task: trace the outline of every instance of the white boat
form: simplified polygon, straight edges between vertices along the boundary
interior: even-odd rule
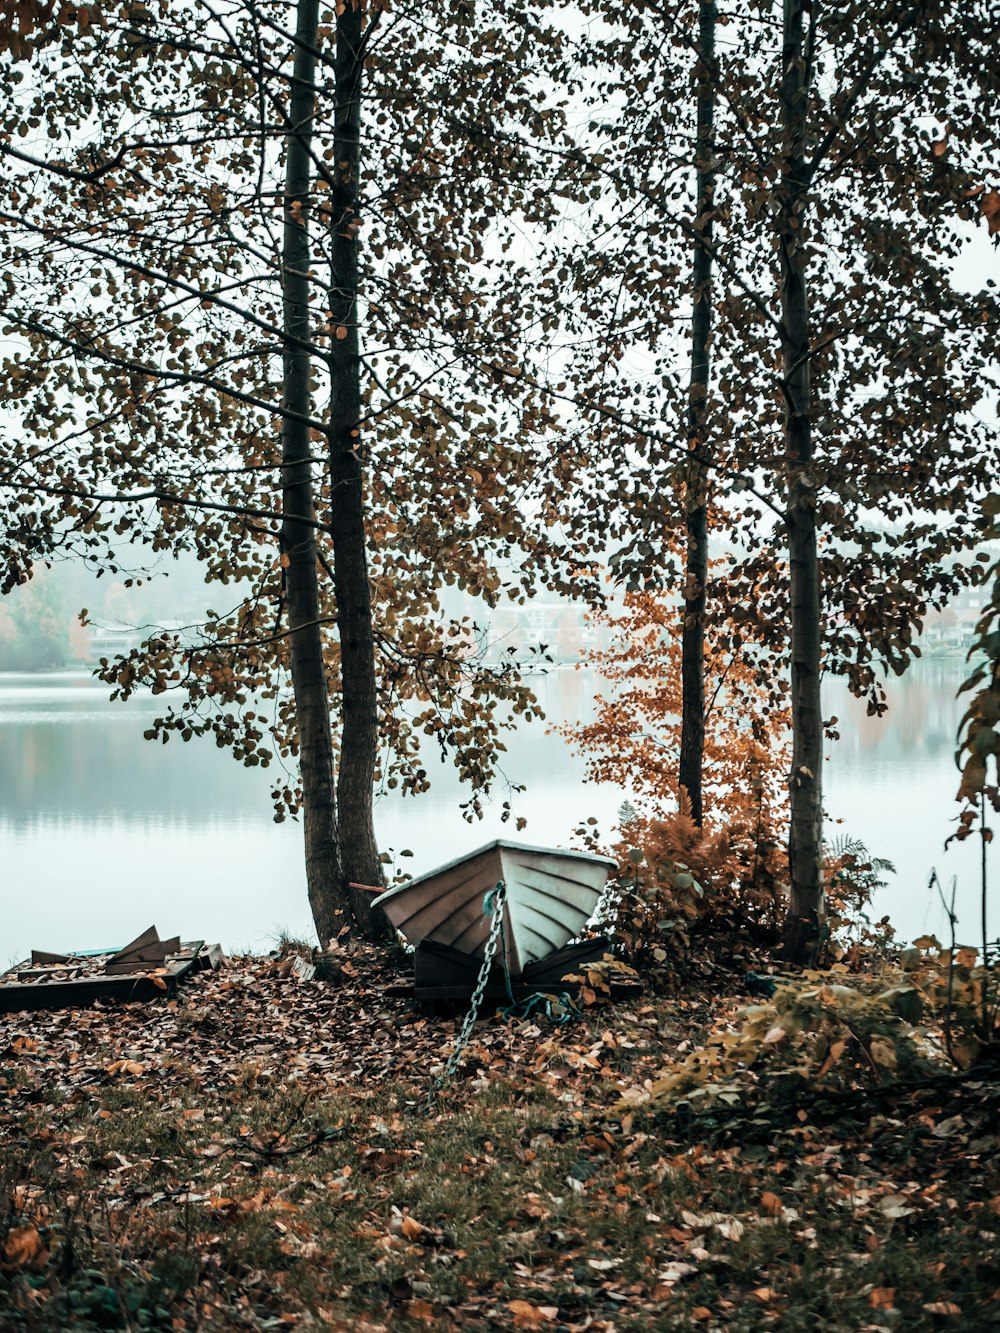
[[[483,958],[492,918],[484,911],[484,898],[502,882],[505,886],[504,935],[510,976],[519,977],[526,966],[560,949],[583,929],[595,911],[615,861],[587,853],[520,845],[499,839],[471,853],[380,895],[372,904],[383,909],[390,921],[414,946],[427,939],[473,957]]]

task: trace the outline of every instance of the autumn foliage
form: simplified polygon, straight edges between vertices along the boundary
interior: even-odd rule
[[[589,779],[618,785],[629,794],[617,848],[628,893],[647,904],[654,920],[679,915],[690,924],[704,917],[768,929],[778,926],[783,908],[782,887],[787,871],[787,812],[783,797],[788,763],[787,710],[761,648],[729,621],[708,626],[704,791],[705,817],[701,827],[693,821],[686,792],[678,787],[677,766],[680,726],[680,619],[675,602],[662,592],[640,591],[625,594],[621,612],[610,611],[599,617],[612,638],[608,648],[591,653],[587,661],[608,681],[591,721],[564,728],[564,733],[587,758]]]

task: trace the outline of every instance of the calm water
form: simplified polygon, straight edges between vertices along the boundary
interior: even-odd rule
[[[123,942],[154,921],[162,933],[219,939],[228,948],[267,948],[282,929],[308,936],[310,929],[297,824],[272,824],[268,794],[272,773],[243,769],[210,742],[146,743],[141,732],[163,704],[150,696],[116,705],[84,674],[0,675],[0,964],[22,957],[32,948],[98,947]],[[942,852],[955,812],[954,737],[960,710],[954,696],[965,666],[959,659],[928,661],[895,687],[889,717],[876,722],[834,685],[828,692],[825,710],[840,717],[842,739],[831,747],[826,776],[828,810],[849,832],[895,863],[898,871],[879,903],[905,937],[946,930],[944,911],[926,886],[932,865],[946,879],[959,875],[960,938],[978,938],[978,843]],[[579,820],[593,815],[607,828],[626,792],[583,784],[581,762],[538,724],[525,727],[507,743],[506,778],[529,789],[514,799],[515,812],[529,819],[523,839],[544,844],[568,843]],[[458,809],[463,792],[447,767],[442,767],[430,794],[415,800],[388,794],[376,808],[382,847],[415,854],[399,863],[420,872],[512,829],[500,821],[501,794],[483,823],[465,824]],[[596,678],[587,673],[562,670],[535,682],[550,722],[589,715]]]

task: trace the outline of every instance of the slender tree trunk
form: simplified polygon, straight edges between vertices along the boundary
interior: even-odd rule
[[[697,77],[696,212],[692,283],[692,357],[688,417],[688,440],[693,456],[688,466],[684,624],[682,638],[682,702],[679,785],[687,791],[693,820],[700,826],[704,815],[702,790],[705,728],[705,623],[707,607],[708,541],[707,469],[704,462],[706,403],[710,372],[709,342],[712,318],[712,212],[715,183],[714,169],[715,37],[717,10],[714,0],[702,0],[699,9],[699,37],[697,55]]]
[[[379,886],[383,881],[373,822],[373,792],[378,740],[378,712],[373,631],[364,522],[364,497],[362,465],[360,359],[358,317],[358,199],[360,160],[360,127],[364,30],[361,9],[348,4],[337,17],[336,94],[332,212],[330,309],[335,330],[330,353],[331,405],[328,431],[331,485],[330,529],[333,541],[335,594],[340,645],[343,719],[337,790],[341,860],[345,892],[350,895],[355,923],[362,934],[376,939],[389,933],[383,914],[369,911],[372,895],[349,889],[352,882]]]
[[[308,897],[317,933],[323,945],[339,928],[338,908],[341,904],[341,883],[328,686],[323,657],[319,604],[309,430],[304,420],[311,414],[309,276],[308,208],[312,176],[310,146],[313,129],[315,57],[319,0],[299,0],[287,143],[282,262],[283,323],[286,339],[283,360],[283,406],[299,418],[284,417],[282,441],[283,479],[281,545],[301,775]]]
[[[808,470],[813,454],[811,423],[810,345],[806,265],[800,242],[807,201],[808,169],[806,161],[807,84],[804,21],[811,0],[784,0],[782,114],[785,143],[779,235],[782,311],[786,457],[789,474],[787,522],[791,601],[791,698],[793,750],[790,790],[791,823],[789,849],[790,899],[781,952],[786,961],[806,962],[816,950],[825,909],[822,872],[822,721],[820,691],[822,620],[816,526],[815,489]]]

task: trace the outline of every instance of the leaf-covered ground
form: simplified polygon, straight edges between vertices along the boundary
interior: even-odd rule
[[[359,956],[339,984],[294,981],[265,959],[240,959],[188,984],[176,1002],[0,1017],[0,1328],[5,1330],[500,1329],[902,1330],[995,1328],[1000,1322],[1000,1178],[996,1088],[983,1079],[840,1109],[838,1118],[785,1106],[711,1136],[697,1124],[649,1119],[627,1106],[743,1001],[718,975],[686,998],[644,998],[596,1010],[560,1028],[541,1020],[482,1021],[455,1080],[426,1109],[429,1080],[452,1050],[459,1019],[421,1015],[407,1001],[385,997],[386,967]]]

